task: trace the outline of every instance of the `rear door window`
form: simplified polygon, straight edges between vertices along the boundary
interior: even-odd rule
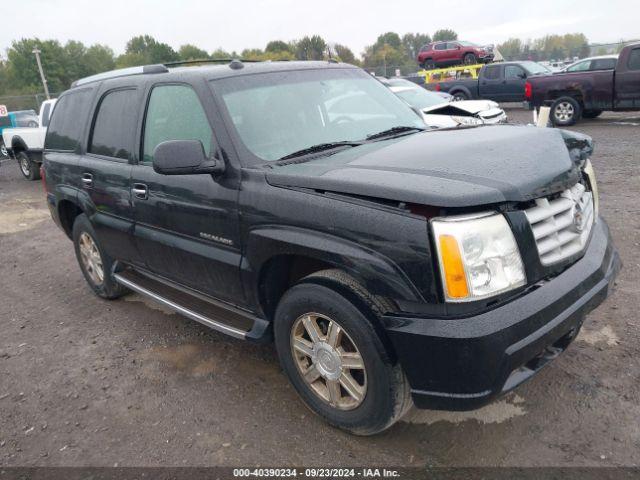
[[[153,159],[153,153],[157,145],[165,141],[174,140],[198,140],[202,143],[205,152],[208,157],[211,150],[213,134],[202,105],[196,93],[189,85],[160,85],[153,88],[149,100],[144,129],[143,163],[151,163]]]
[[[484,75],[485,79],[490,80],[498,80],[500,77],[500,66],[496,65],[492,65],[494,66],[489,66],[485,67]]]
[[[614,58],[607,58],[605,59],[594,59],[591,64],[591,70],[605,70],[614,69],[618,60]]]
[[[73,91],[61,97],[56,104],[47,133],[45,141],[45,148],[50,150],[65,151],[74,151],[79,146],[85,123],[91,95],[92,89],[87,88],[81,90]]]
[[[137,120],[136,114],[137,110],[137,93],[135,89],[123,89],[109,92],[102,98],[95,115],[91,139],[89,145],[88,152],[92,154],[126,160],[130,159],[132,154]]]
[[[630,55],[628,61],[628,68],[631,70],[640,70],[640,48],[634,48],[630,53]]]
[[[436,44],[434,47],[435,50],[445,50],[446,48],[446,43],[439,43],[441,44]]]

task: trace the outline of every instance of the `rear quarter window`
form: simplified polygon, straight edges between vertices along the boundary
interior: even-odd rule
[[[68,151],[73,151],[77,149],[81,141],[81,137],[84,129],[88,109],[91,98],[92,89],[81,89],[83,90],[73,91],[66,94],[61,97],[56,104],[49,125],[45,141],[45,148],[49,150]]]

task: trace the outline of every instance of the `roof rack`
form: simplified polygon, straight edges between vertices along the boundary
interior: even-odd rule
[[[165,65],[159,64],[151,65],[132,67],[114,70],[97,74],[77,80],[71,84],[72,88],[90,83],[107,79],[122,77],[132,75],[146,74],[165,73],[169,71]]]
[[[222,64],[226,63],[230,64],[234,63],[249,63],[262,62],[262,60],[254,59],[223,58],[218,58],[214,59],[200,59],[179,61],[169,62],[162,64],[169,68],[180,66],[196,65],[201,64],[207,63]]]

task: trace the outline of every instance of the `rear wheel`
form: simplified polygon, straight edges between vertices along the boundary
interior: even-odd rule
[[[554,101],[551,107],[551,119],[554,125],[559,126],[569,126],[575,124],[580,118],[582,110],[580,103],[575,98],[566,96],[567,97],[561,97]]]
[[[436,68],[436,67],[435,63],[433,59],[426,59],[423,65],[423,68],[426,70],[432,70]]]
[[[393,363],[369,318],[369,313],[327,285],[310,283],[313,279],[309,277],[285,293],[277,308],[274,325],[276,346],[283,369],[296,390],[308,407],[332,425],[359,435],[369,435],[377,433],[391,426],[406,412],[411,404],[408,385],[400,366]]]
[[[475,54],[472,53],[468,53],[464,55],[463,59],[463,63],[467,65],[472,65],[477,63],[477,58]]]
[[[15,155],[19,165],[20,170],[24,177],[30,180],[36,180],[40,179],[39,163],[32,161],[27,152],[23,151],[19,151]]]
[[[592,119],[596,118],[602,114],[602,110],[586,110],[582,113],[582,117],[588,119]]]
[[[129,292],[127,289],[114,281],[112,274],[114,260],[106,254],[97,241],[94,229],[85,214],[81,214],[75,220],[73,226],[73,240],[77,259],[85,279],[96,295],[108,299],[115,299]]]
[[[453,95],[453,100],[455,101],[468,100],[468,95],[465,93],[461,91],[451,94]]]

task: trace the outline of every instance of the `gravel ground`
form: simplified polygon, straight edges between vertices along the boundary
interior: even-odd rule
[[[575,129],[593,136],[597,144],[593,162],[598,173],[602,214],[607,218],[624,263],[615,294],[589,316],[581,334],[564,355],[515,392],[478,411],[461,413],[415,411],[388,431],[372,438],[353,437],[327,426],[304,407],[281,373],[273,347],[248,344],[226,337],[132,295],[111,303],[95,297],[86,285],[75,262],[71,243],[49,218],[40,183],[24,181],[15,163],[4,161],[0,169],[0,466],[171,466],[194,465],[283,466],[287,465],[580,466],[639,465],[640,443],[640,345],[638,332],[640,217],[637,197],[640,185],[638,142],[640,115],[604,113],[600,119],[580,123]],[[512,122],[529,122],[530,113],[517,108],[507,109]]]

